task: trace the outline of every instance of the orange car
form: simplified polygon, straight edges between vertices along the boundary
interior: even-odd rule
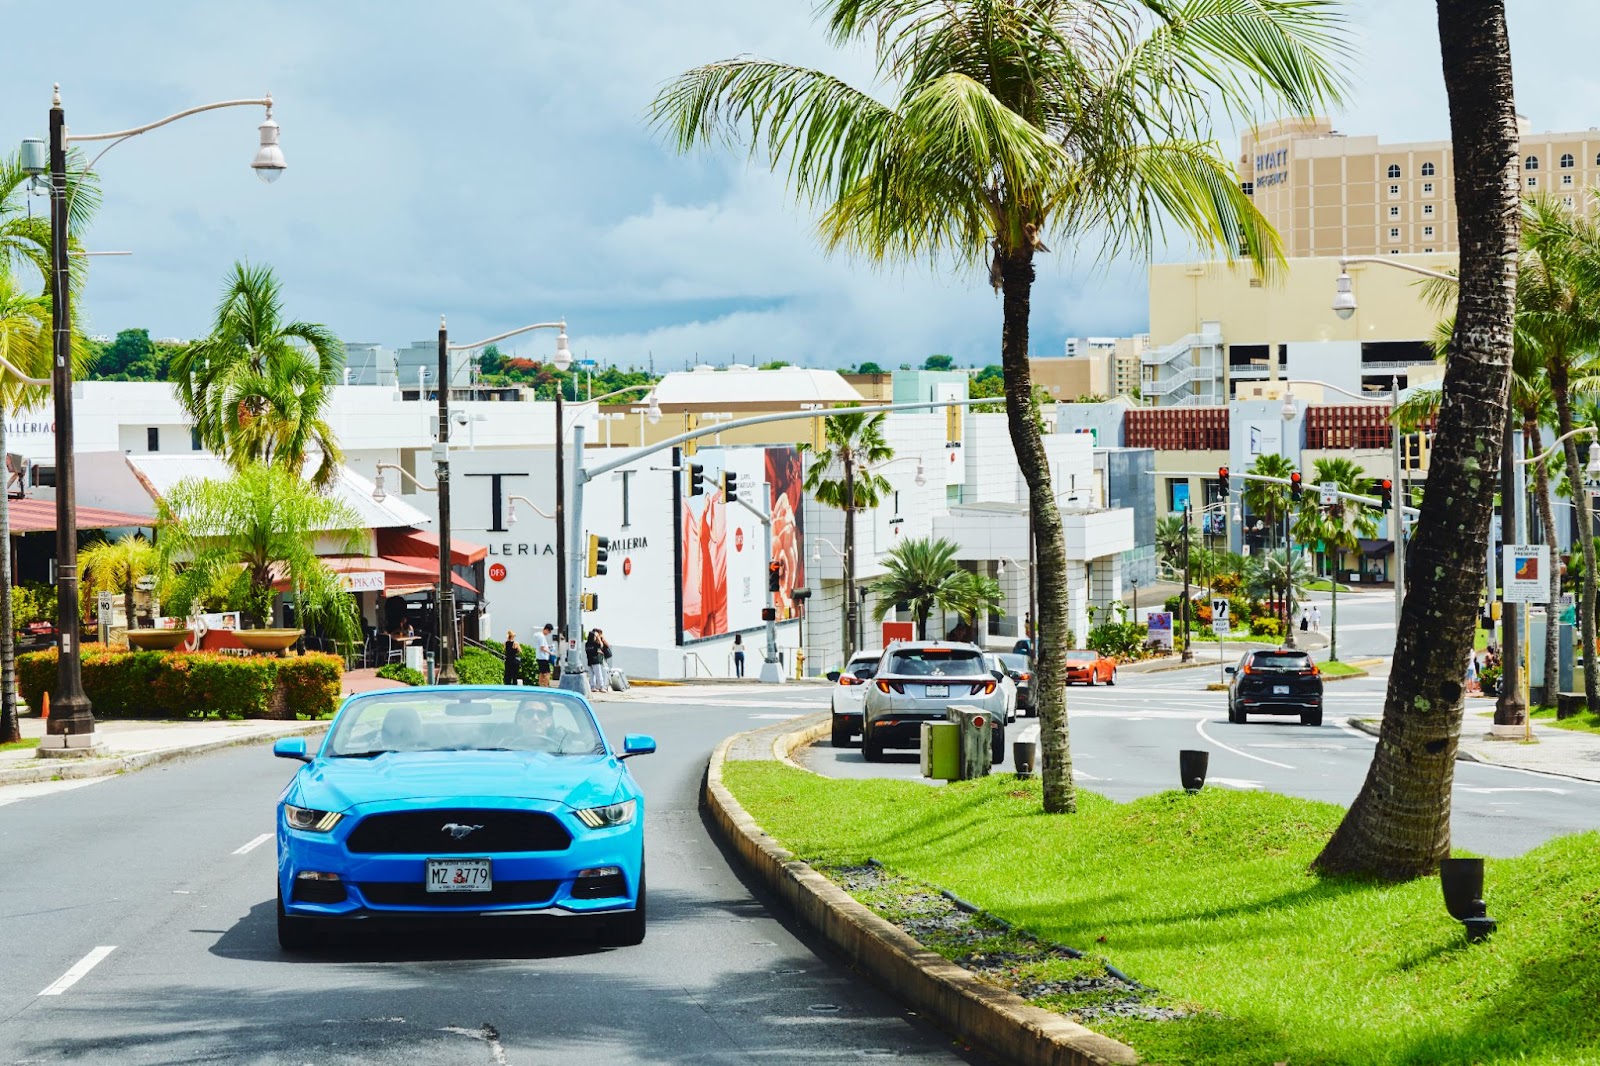
[[[1116,682],[1116,664],[1114,660],[1107,658],[1092,650],[1068,650],[1065,654],[1064,682],[1068,684],[1079,682],[1092,686],[1102,683],[1113,686]]]

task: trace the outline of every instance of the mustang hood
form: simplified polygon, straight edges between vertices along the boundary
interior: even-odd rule
[[[578,808],[607,804],[618,796],[621,767],[610,755],[554,756],[533,752],[448,751],[387,753],[369,758],[332,758],[320,760],[299,777],[299,797],[290,802],[318,809],[340,811],[356,804],[413,800],[459,804],[471,799],[530,799],[552,801]]]

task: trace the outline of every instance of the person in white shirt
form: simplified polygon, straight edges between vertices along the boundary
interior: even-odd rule
[[[1313,631],[1320,632],[1321,613],[1319,606],[1313,605],[1311,609],[1311,627]]]
[[[556,650],[552,639],[553,625],[547,624],[536,635],[536,659],[539,684],[544,687],[549,684],[556,657]]]

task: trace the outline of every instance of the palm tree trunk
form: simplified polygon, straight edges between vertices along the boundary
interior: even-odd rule
[[[855,597],[854,565],[855,551],[855,521],[854,460],[853,451],[847,447],[842,452],[844,472],[844,516],[845,520],[843,570],[844,610],[843,662],[848,663],[855,650],[854,622],[857,609]]]
[[[1002,256],[1003,292],[1002,360],[1004,372],[1008,426],[1015,454],[1029,489],[1034,529],[1038,587],[1038,645],[1033,680],[1035,704],[1040,726],[1041,773],[1044,811],[1051,813],[1072,813],[1076,808],[1064,685],[1064,654],[1069,645],[1067,622],[1068,580],[1063,525],[1052,491],[1048,459],[1034,412],[1029,357],[1029,321],[1034,270],[1032,248],[1027,245]]]
[[[1485,474],[1495,469],[1507,411],[1520,228],[1518,133],[1503,0],[1436,0],[1443,72],[1450,104],[1460,258],[1458,314],[1447,363],[1427,492],[1408,561],[1409,582],[1398,633],[1378,743],[1363,788],[1313,867],[1323,874],[1358,874],[1398,880],[1430,875],[1449,852],[1452,773],[1462,720],[1466,660],[1472,649],[1476,619],[1461,605],[1478,602],[1496,479]]]
[[[1550,481],[1547,468],[1542,461],[1534,465],[1537,498],[1543,535],[1550,557],[1550,597],[1546,612],[1545,647],[1545,703],[1554,706],[1559,689],[1559,654],[1561,575],[1559,544],[1554,520]],[[1543,451],[1542,438],[1537,417],[1525,422],[1525,437],[1529,454],[1536,455]]]
[[[21,740],[15,680],[15,645],[12,604],[12,579],[9,510],[9,470],[0,470],[0,744]],[[4,457],[6,446],[4,411],[0,409],[0,458]]]
[[[1586,488],[1575,439],[1569,436],[1563,444],[1563,453],[1576,516],[1577,534],[1584,561],[1578,615],[1582,637],[1586,703],[1589,708],[1600,708],[1600,670],[1596,669],[1596,642],[1595,619],[1596,595],[1596,557],[1591,503]],[[1573,433],[1573,425],[1568,368],[1564,356],[1550,359],[1548,373],[1558,418],[1558,432],[1563,435]]]

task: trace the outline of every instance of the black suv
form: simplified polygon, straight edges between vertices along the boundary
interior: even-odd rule
[[[1274,650],[1256,650],[1245,653],[1235,667],[1228,668],[1227,673],[1232,676],[1228,693],[1228,718],[1230,722],[1245,724],[1249,713],[1288,715],[1299,715],[1302,725],[1320,726],[1322,722],[1323,681],[1317,666],[1307,652],[1282,648]]]

